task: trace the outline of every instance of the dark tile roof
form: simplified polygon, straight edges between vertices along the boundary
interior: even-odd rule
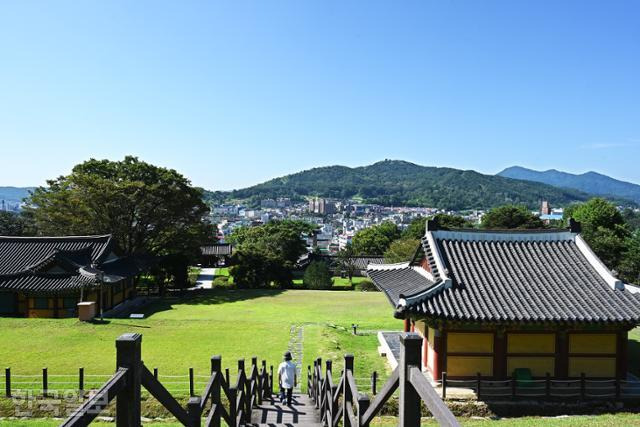
[[[413,315],[445,319],[488,322],[619,322],[640,323],[640,297],[630,291],[628,286],[618,289],[608,282],[595,257],[587,258],[589,249],[578,245],[579,236],[573,233],[510,232],[492,233],[468,231],[436,232],[431,233],[431,239],[437,246],[428,257],[429,265],[436,265],[436,257],[440,257],[444,270],[434,275],[435,285],[406,270],[411,268],[384,271],[369,269],[368,274],[380,289],[384,291],[397,309],[397,315]],[[430,239],[424,239],[427,245]]]
[[[398,264],[395,268],[391,265],[387,266],[383,269],[378,269],[374,267],[368,269],[367,274],[377,286],[382,291],[386,294],[392,305],[397,306],[401,297],[416,294],[433,287],[436,284],[421,274],[414,268],[406,264]]]
[[[229,255],[232,253],[233,249],[231,244],[216,244],[212,245],[201,246],[201,254],[205,256],[220,256]]]
[[[97,262],[101,256],[105,254],[112,243],[110,235],[94,236],[50,237],[12,237],[0,236],[0,274],[10,274],[25,271],[39,264],[61,252],[70,253],[89,250],[92,261]]]
[[[353,257],[354,264],[357,269],[362,270],[366,270],[369,264],[384,264],[384,259],[382,256],[372,255],[365,255],[361,256],[357,256]],[[339,256],[335,255],[322,255],[321,259],[327,262],[330,268],[337,268],[339,261]]]
[[[134,256],[111,259],[108,255],[116,248],[110,235],[97,236],[49,237],[32,237],[26,238],[0,237],[0,291],[18,291],[28,293],[61,293],[74,291],[84,287],[98,286],[99,282],[96,274],[104,273],[104,282],[113,283],[138,274],[147,268],[153,260]]]
[[[28,273],[19,273],[19,274],[0,276],[0,290],[5,291],[18,291],[28,293],[36,293],[40,294],[72,292],[84,287],[96,286],[96,281],[78,274],[66,274]]]

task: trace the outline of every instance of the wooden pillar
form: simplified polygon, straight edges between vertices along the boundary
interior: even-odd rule
[[[53,299],[53,308],[54,318],[58,318],[59,316],[59,296],[56,294],[54,294]]]
[[[625,331],[618,331],[617,335],[616,358],[617,362],[616,365],[616,379],[626,379],[628,368],[628,333],[625,329]]]
[[[500,379],[507,379],[507,374],[506,370],[507,368],[507,339],[505,331],[501,330],[497,330],[494,335],[494,349],[493,372],[493,377]]]
[[[404,320],[404,332],[410,332],[410,319],[406,318]]]
[[[141,345],[142,335],[133,333],[122,334],[116,341],[117,358],[117,368],[128,368],[126,388],[119,392],[116,398],[116,427],[136,427],[141,425],[141,411],[140,404],[142,363],[141,360]]]
[[[431,350],[433,354],[432,374],[434,379],[440,378],[442,373],[445,369],[445,365],[446,343],[443,336],[444,332],[440,329],[434,329],[434,335],[433,342],[431,346]]]
[[[410,371],[412,367],[416,367],[420,369],[421,358],[420,353],[421,338],[416,334],[410,333],[405,333],[400,336],[401,347],[400,348],[399,379],[399,426],[414,427],[420,426],[421,408],[421,399],[409,379]]]
[[[412,320],[411,321],[410,333],[411,331],[412,333],[415,332],[415,322],[416,321]]]
[[[566,330],[558,330],[556,333],[556,346],[555,369],[555,378],[568,378],[568,335]]]

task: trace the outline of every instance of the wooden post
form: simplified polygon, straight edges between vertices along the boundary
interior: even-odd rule
[[[12,396],[11,389],[11,371],[10,367],[6,367],[5,370],[5,393],[6,397],[10,397]]]
[[[314,373],[316,377],[316,408],[320,408],[320,404],[322,388],[322,374],[321,376],[322,368],[322,360],[319,356],[316,361],[317,363],[316,367],[316,371]]]
[[[269,387],[270,395],[273,394],[273,381],[274,377],[273,370],[274,372],[273,365],[270,365],[269,383]]]
[[[154,368],[153,369],[153,374],[155,379],[158,379],[158,368],[156,367]]]
[[[134,333],[127,333],[122,335],[116,340],[117,362],[117,368],[124,368],[128,369],[126,386],[117,394],[116,401],[116,427],[137,427],[141,425],[141,417],[140,402],[142,362],[141,361],[141,347],[142,335]]]
[[[45,366],[42,370],[42,384],[43,396],[47,396],[48,394],[48,370]]]
[[[189,370],[189,393],[190,397],[193,397],[195,395],[194,390],[194,371],[193,367],[190,367]]]
[[[400,337],[401,346],[400,351],[399,378],[399,426],[412,427],[416,427],[420,426],[421,409],[421,399],[409,381],[411,367],[421,369],[421,344],[422,340],[418,334],[412,333],[402,333]]]
[[[442,378],[441,382],[442,386],[442,397],[443,401],[446,397],[447,381],[447,372],[442,372]]]
[[[217,355],[211,357],[211,375],[217,375],[217,379],[214,383],[211,393],[211,397],[212,405],[221,404],[221,374],[222,376],[221,367],[221,356]],[[220,412],[218,411],[212,418],[211,427],[220,427]]]
[[[375,395],[377,394],[377,372],[375,371],[373,371],[371,377],[371,384],[372,394]]]
[[[583,399],[584,400],[586,396],[586,388],[585,373],[583,372],[580,377],[580,389],[581,399]]]
[[[228,386],[230,386],[230,377],[229,368],[225,368],[225,379]]]
[[[545,394],[547,398],[550,398],[551,396],[551,386],[550,373],[548,372],[546,373],[545,382]]]
[[[83,394],[84,388],[84,369],[85,368],[81,367],[79,369],[79,380],[78,389],[81,394]]]
[[[231,426],[236,426],[237,411],[236,413],[237,405],[237,389],[233,386],[229,386],[229,394],[228,398],[229,404],[229,417],[231,422]]]
[[[358,421],[359,427],[369,427],[369,423],[363,423],[363,417],[370,405],[370,401],[369,397],[365,394],[359,393],[358,398]]]
[[[191,423],[190,427],[201,427],[201,413],[200,409],[201,397],[190,397],[187,406],[188,417]]]
[[[351,353],[344,356],[343,399],[343,427],[359,427],[357,426],[352,426],[348,414],[347,407],[347,403],[352,403],[353,400],[352,391],[347,380],[347,372],[353,372],[354,361],[354,357]]]
[[[337,395],[336,394],[338,389],[338,385],[332,385],[331,390],[331,401],[329,402],[330,410],[330,416],[332,419],[328,421],[327,425],[329,426],[333,426],[333,419],[338,412],[338,401],[333,399],[333,396]]]

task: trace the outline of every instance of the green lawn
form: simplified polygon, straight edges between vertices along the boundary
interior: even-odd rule
[[[348,278],[344,278],[337,276],[335,276],[332,278],[334,286],[343,287],[351,286]],[[352,283],[354,286],[364,281],[369,279],[365,277],[352,277]],[[303,278],[293,279],[294,286],[303,286]]]
[[[505,427],[532,427],[536,426],[551,427],[580,427],[584,426],[593,427],[636,426],[640,426],[640,415],[623,413],[591,416],[549,417],[551,418],[537,417],[507,418],[496,420],[462,418],[458,419],[463,426],[476,427],[492,426]],[[22,426],[27,427],[54,427],[60,425],[60,420],[0,420],[0,427]],[[374,427],[394,427],[398,425],[397,417],[381,417],[373,420],[370,425]],[[176,422],[154,422],[144,424],[156,427],[177,427],[183,425]],[[431,419],[422,419],[421,426],[437,426],[436,422]],[[108,426],[114,426],[114,423],[97,422],[91,425]]]
[[[49,367],[50,382],[76,381],[72,378],[54,378],[61,374],[77,375],[78,367],[84,367],[87,375],[112,374],[115,364],[115,339],[124,332],[137,332],[143,335],[143,358],[148,368],[159,367],[160,378],[170,389],[186,391],[186,376],[189,367],[193,367],[197,375],[207,375],[210,355],[222,354],[224,366],[235,367],[237,358],[249,358],[254,355],[277,366],[289,341],[291,325],[304,325],[304,364],[309,364],[317,354],[341,359],[345,352],[355,353],[357,377],[366,378],[374,368],[385,377],[385,362],[376,352],[377,339],[374,333],[352,336],[350,329],[351,323],[357,323],[362,330],[401,329],[401,322],[392,318],[392,310],[383,294],[370,292],[336,292],[301,290],[212,290],[190,298],[159,301],[146,309],[147,318],[143,320],[113,319],[104,324],[85,323],[72,319],[34,319],[0,318],[0,365],[11,367],[13,375],[38,375],[43,367]],[[41,379],[15,377],[14,381],[32,381],[35,388]],[[74,388],[73,383],[67,386],[51,384],[51,388]],[[198,390],[203,387],[207,378],[199,378]],[[169,378],[168,375],[182,375],[184,378]]]

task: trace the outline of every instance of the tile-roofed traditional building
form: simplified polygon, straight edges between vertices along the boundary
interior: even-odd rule
[[[233,246],[228,243],[218,243],[202,246],[200,247],[202,264],[206,266],[213,266],[219,264],[225,264],[228,259],[233,253]]]
[[[98,310],[106,310],[134,296],[135,292],[133,278],[145,268],[146,264],[141,258],[120,256],[119,251],[111,235],[93,236],[41,237],[10,237],[0,236],[0,315],[17,315],[29,317],[66,317],[75,315],[78,301],[95,301]]]
[[[534,376],[579,377],[582,372],[588,377],[626,377],[627,347],[627,331],[640,323],[640,290],[617,279],[597,257],[579,234],[579,224],[575,223],[568,230],[438,230],[430,221],[420,247],[411,263],[370,265],[367,272],[378,288],[386,294],[394,309],[394,315],[405,320],[405,328],[411,327],[424,336],[423,354],[425,367],[435,379],[444,371],[451,377],[469,377],[480,373],[484,377],[501,378],[509,376],[518,368],[529,369]]]

